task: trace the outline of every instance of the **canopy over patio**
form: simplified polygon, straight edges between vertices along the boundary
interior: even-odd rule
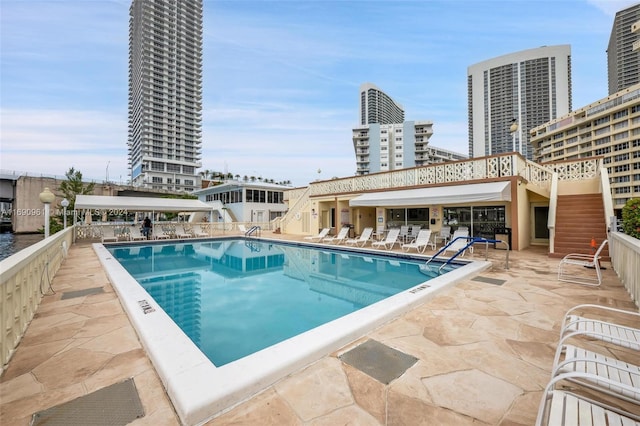
[[[92,210],[126,210],[131,212],[142,211],[171,212],[188,212],[205,211],[209,212],[215,209],[213,206],[196,199],[180,199],[162,198],[140,197],[96,196],[97,195],[76,195],[75,210],[81,210],[85,209]]]
[[[495,201],[511,201],[511,195],[510,182],[491,182],[484,183],[434,187],[395,191],[376,192],[364,194],[349,201],[350,206],[390,207],[453,204]]]

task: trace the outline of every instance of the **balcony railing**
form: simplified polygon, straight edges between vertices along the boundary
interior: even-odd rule
[[[494,156],[452,162],[433,164],[425,166],[371,174],[311,183],[309,196],[351,193],[373,190],[398,189],[398,188],[431,185],[519,176],[525,179],[529,183],[545,189],[550,188],[551,176],[554,171],[558,172],[559,180],[576,180],[597,177],[598,158],[542,165],[527,160],[519,154],[503,154]]]

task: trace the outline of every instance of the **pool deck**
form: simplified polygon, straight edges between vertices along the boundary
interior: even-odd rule
[[[638,311],[609,264],[603,272],[603,285],[598,288],[560,282],[555,278],[559,259],[548,258],[545,247],[532,247],[520,252],[510,252],[509,270],[504,267],[505,251],[489,248],[488,255],[493,267],[440,293],[427,303],[376,329],[357,341],[281,380],[258,395],[210,421],[205,425],[435,425],[530,425],[534,423],[544,387],[548,381],[562,317],[570,307],[585,302]],[[0,425],[28,425],[33,413],[75,399],[133,376],[146,415],[130,424],[137,425],[178,425],[179,421],[156,373],[89,243],[72,245],[68,257],[51,283],[55,294],[46,295],[0,380]],[[340,355],[370,339],[418,359],[401,377],[384,384],[343,361]],[[62,299],[62,293],[102,287],[103,292]],[[477,247],[473,255],[464,258],[485,260],[485,248]],[[293,239],[265,232],[264,237]]]

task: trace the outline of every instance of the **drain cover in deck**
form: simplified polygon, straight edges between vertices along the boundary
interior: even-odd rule
[[[414,357],[387,346],[374,340],[369,340],[364,343],[349,351],[341,355],[340,359],[344,362],[360,370],[384,384],[388,384],[395,379],[401,376],[409,368],[416,363],[418,359]]]
[[[102,293],[104,292],[104,291],[103,287],[94,287],[96,288],[91,288],[80,290],[68,292],[64,292],[62,295],[61,300],[69,299],[79,297],[80,297]]]
[[[498,285],[500,286],[506,282],[506,280],[490,278],[488,277],[478,276],[471,279],[474,281],[476,281],[491,284]]]
[[[135,386],[133,379],[128,379],[122,382],[106,387],[92,393],[68,402],[33,414],[31,424],[33,426],[84,426],[88,425],[97,426],[114,426],[125,425],[144,415],[144,411]]]

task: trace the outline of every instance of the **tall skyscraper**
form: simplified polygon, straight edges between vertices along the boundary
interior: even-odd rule
[[[468,68],[468,101],[469,157],[478,157],[516,151],[529,159],[533,158],[529,142],[531,129],[571,111],[571,54],[569,45],[558,45],[531,49],[505,55],[473,65]]]
[[[404,111],[401,105],[397,103],[389,96],[374,85],[370,83],[365,83],[360,86],[360,124],[364,125],[376,123],[382,124],[404,123]]]
[[[174,191],[192,191],[199,188],[199,179],[196,169],[201,167],[202,117],[202,0],[133,0],[130,7],[129,50],[129,121],[128,142],[129,164],[132,186]]]
[[[633,49],[634,42],[640,39],[639,32],[632,32],[632,25],[640,20],[640,2],[638,4],[617,12],[614,20],[607,50],[608,70],[608,86],[609,96],[639,82],[640,84],[640,51]]]

